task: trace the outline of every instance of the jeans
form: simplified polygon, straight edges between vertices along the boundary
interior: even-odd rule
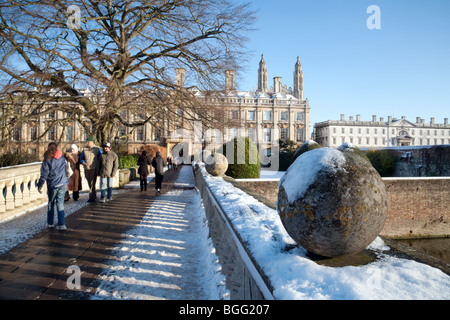
[[[88,183],[89,189],[89,199],[91,200],[95,200],[96,198],[96,186],[95,188],[97,177],[97,170],[90,170],[86,169],[85,172],[85,176]]]
[[[101,198],[105,198],[105,194],[106,194],[108,199],[111,199],[112,195],[112,190],[113,178],[105,177],[100,177],[100,184],[101,194]]]
[[[65,193],[67,189],[66,186],[64,186],[54,189],[48,189],[48,209],[47,222],[50,226],[54,224],[54,208],[56,204],[58,223],[59,226],[65,225],[64,201]]]

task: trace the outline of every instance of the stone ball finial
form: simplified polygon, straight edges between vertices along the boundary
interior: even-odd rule
[[[209,155],[205,162],[205,168],[208,173],[213,176],[219,177],[224,175],[228,168],[228,163],[227,158],[223,155],[219,153],[214,153]]]
[[[363,250],[374,241],[383,228],[387,215],[387,190],[379,174],[373,167],[367,157],[355,147],[346,145],[339,150],[328,148],[320,148],[305,152],[299,156],[280,180],[277,207],[278,212],[285,228],[291,237],[308,251],[321,256],[334,257],[356,253]]]

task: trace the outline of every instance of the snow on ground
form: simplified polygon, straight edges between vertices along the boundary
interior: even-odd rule
[[[450,299],[450,277],[438,269],[410,260],[394,257],[385,253],[389,249],[379,237],[370,245],[370,249],[377,253],[378,259],[374,262],[363,266],[329,267],[319,265],[309,259],[306,250],[296,245],[293,239],[288,235],[283,226],[276,210],[271,209],[222,179],[208,175],[202,166],[202,172],[211,190],[219,201],[242,239],[247,245],[254,257],[270,280],[274,290],[273,294],[275,299],[291,300],[296,299],[368,300],[373,299],[379,300],[388,299],[423,299],[430,300],[439,299],[446,300]]]
[[[367,299],[450,299],[450,278],[438,269],[410,260],[396,258],[385,253],[389,249],[379,237],[370,246],[378,255],[377,261],[363,266],[335,268],[318,265],[306,257],[306,250],[295,244],[282,225],[277,212],[221,179],[211,177],[202,169],[205,179],[257,261],[271,281],[276,299],[346,299],[350,300]],[[200,196],[193,189],[176,189],[157,198],[140,225],[132,229],[124,242],[114,250],[118,258],[109,265],[101,276],[101,282],[94,299],[220,299],[230,297],[223,284],[224,280],[210,239]],[[46,225],[46,204],[33,211],[17,215],[12,219],[0,223],[0,253],[3,253],[45,229]],[[184,166],[175,185],[181,188],[192,186],[191,168]],[[86,205],[87,194],[82,194],[79,202],[68,201],[65,206],[67,215]],[[132,182],[126,188],[139,188],[138,182]],[[268,175],[263,171],[261,178],[272,178],[272,172]]]
[[[115,258],[104,265],[104,271],[98,278],[101,282],[93,299],[141,299],[200,300],[225,299],[229,297],[229,292],[225,287],[225,278],[221,273],[221,268],[209,235],[209,231],[201,198],[197,191],[184,187],[194,187],[193,169],[185,165],[181,170],[174,186],[185,189],[175,189],[157,197],[140,224],[130,230],[123,241],[114,250]]]

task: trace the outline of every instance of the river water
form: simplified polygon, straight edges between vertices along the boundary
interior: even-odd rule
[[[404,245],[406,245],[416,250],[420,251],[436,258],[440,260],[445,263],[450,264],[450,238],[436,238],[432,239],[409,239],[395,240]]]

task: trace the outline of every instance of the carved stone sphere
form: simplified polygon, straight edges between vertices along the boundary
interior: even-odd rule
[[[209,155],[205,162],[205,168],[208,173],[213,176],[219,177],[224,175],[228,168],[228,163],[227,158],[223,155],[219,153],[215,153],[210,155]]]
[[[339,150],[327,148],[322,148],[308,151],[299,156],[280,180],[277,207],[278,212],[286,230],[295,241],[309,251],[317,255],[328,257],[335,257],[360,252],[373,242],[383,228],[387,215],[388,204],[387,199],[387,190],[380,176],[367,158],[359,149],[347,146]]]

